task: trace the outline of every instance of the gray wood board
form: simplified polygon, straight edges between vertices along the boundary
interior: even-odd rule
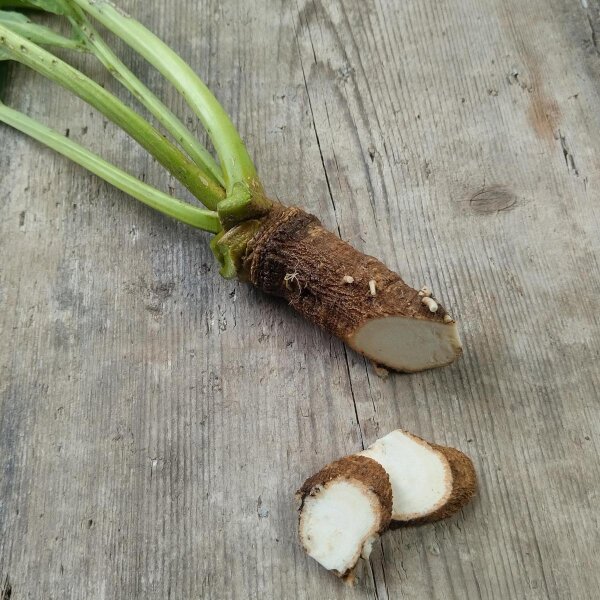
[[[275,301],[241,284],[220,279],[205,236],[161,217],[16,132],[0,126],[0,325],[0,599],[334,598],[597,598],[600,582],[599,485],[600,227],[600,4],[595,0],[389,0],[152,2],[120,2],[177,50],[200,72],[239,126],[269,191],[283,201],[302,204],[361,250],[381,258],[417,288],[427,283],[459,319],[466,353],[454,366],[424,373],[379,379],[364,360]],[[306,477],[331,460],[356,451],[397,426],[468,452],[476,464],[482,486],[478,498],[455,518],[436,525],[387,533],[376,547],[356,589],[347,588],[305,555],[297,543],[294,492]],[[181,190],[144,152],[95,112],[21,67],[12,67],[8,103],[56,127],[161,189]],[[140,59],[117,43],[126,61],[198,130],[198,124],[175,93]],[[74,62],[116,90],[97,64],[79,55]]]

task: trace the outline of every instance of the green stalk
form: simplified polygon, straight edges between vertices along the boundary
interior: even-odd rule
[[[155,96],[126,66],[115,54],[93,26],[78,6],[64,6],[65,14],[73,27],[77,37],[73,39],[55,33],[48,28],[35,23],[21,13],[0,10],[0,22],[16,33],[36,44],[88,52],[92,52],[111,74],[134,95],[179,143],[197,165],[208,173],[217,185],[224,186],[223,177],[219,166],[211,155],[169,108]]]
[[[32,3],[25,0],[0,0],[0,9],[4,9],[7,8],[12,9],[16,8],[21,9],[34,9],[38,7]]]
[[[220,233],[221,227],[218,215],[212,211],[201,209],[176,199],[142,182],[57,132],[41,124],[20,112],[10,108],[0,102],[0,120],[14,128],[26,134],[85,168],[127,194],[139,200],[152,208],[191,226],[213,233]]]
[[[34,43],[41,45],[48,45],[61,48],[82,51],[86,50],[85,44],[82,39],[78,39],[68,38],[61,35],[57,34],[47,27],[39,25],[33,22],[24,15],[16,12],[0,10],[0,23],[6,26],[16,33],[24,37]]]
[[[145,120],[110,93],[80,72],[61,60],[0,24],[0,54],[4,51],[11,58],[33,69],[71,91],[97,109],[126,132],[149,152],[201,201],[209,208],[215,208],[219,201],[224,198],[224,191],[196,165]]]
[[[90,22],[79,7],[73,6],[68,17],[71,22],[84,38],[88,47],[111,74],[140,101],[165,129],[182,147],[197,165],[210,174],[216,184],[224,186],[223,176],[220,167],[212,156],[168,107],[137,78],[110,48]]]
[[[186,62],[156,36],[137,21],[105,0],[69,0],[69,4],[76,4],[123,40],[156,68],[182,95],[204,125],[216,150],[223,172],[226,190],[229,195],[236,183],[242,183],[255,193],[261,193],[260,185],[254,165],[237,131],[227,114],[207,87]]]

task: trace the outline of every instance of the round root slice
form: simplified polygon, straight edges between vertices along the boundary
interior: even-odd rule
[[[278,206],[265,218],[257,232],[247,244],[240,276],[265,292],[285,298],[290,305],[306,319],[322,327],[377,364],[394,370],[412,372],[447,365],[461,354],[461,345],[456,324],[441,305],[428,296],[422,296],[376,258],[363,254],[321,226],[316,218],[298,208]]]
[[[364,456],[349,456],[330,464],[308,479],[296,494],[300,502],[299,531],[300,540],[307,553],[324,567],[340,577],[352,581],[354,570],[361,556],[365,559],[369,557],[373,543],[389,526],[392,508],[392,490],[387,473],[376,461]]]
[[[400,430],[395,430],[377,441],[360,455],[369,457],[381,464],[389,476],[393,492],[392,527],[429,523],[448,517],[462,508],[472,497],[476,490],[476,474],[471,460],[464,454],[456,449],[432,444],[410,433]]]

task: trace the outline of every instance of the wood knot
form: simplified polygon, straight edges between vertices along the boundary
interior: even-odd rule
[[[469,205],[472,211],[479,214],[489,214],[509,210],[515,206],[517,202],[516,196],[504,185],[493,185],[476,192],[469,200]]]

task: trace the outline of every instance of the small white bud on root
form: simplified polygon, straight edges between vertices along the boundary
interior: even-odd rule
[[[374,362],[372,364],[375,372],[377,376],[384,380],[386,380],[389,376],[389,370],[384,367],[381,366]]]
[[[431,297],[425,296],[422,300],[422,304],[424,304],[428,308],[430,312],[435,313],[437,312],[438,308],[438,304]]]
[[[376,288],[376,281],[373,279],[369,281],[369,287],[371,296],[376,296],[377,291]]]
[[[453,322],[453,318],[448,314],[445,314],[443,318],[444,323],[449,323]]]
[[[432,293],[430,289],[425,286],[421,288],[421,289],[418,293],[419,296],[424,297],[431,297],[432,295]]]
[[[354,283],[354,279],[353,277],[349,275],[345,275],[343,278],[343,282],[346,284],[350,284]]]

